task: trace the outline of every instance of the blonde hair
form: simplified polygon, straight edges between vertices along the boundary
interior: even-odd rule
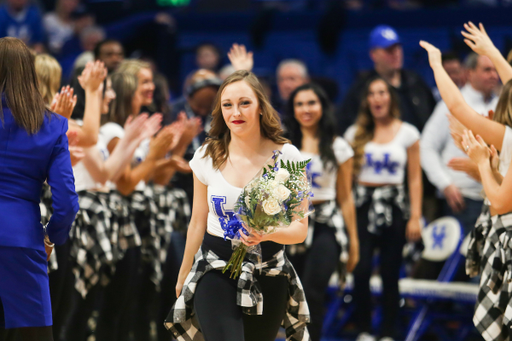
[[[111,103],[108,114],[102,116],[103,123],[112,122],[116,123],[122,126],[124,125],[129,116],[133,114],[132,109],[132,101],[138,85],[137,78],[132,74],[119,72],[115,71],[111,76],[112,87],[116,94],[116,98]]]
[[[371,84],[377,81],[383,81],[386,85],[388,91],[390,95],[390,99],[389,114],[391,117],[399,119],[400,115],[398,97],[396,93],[389,83],[385,81],[382,77],[377,76],[370,79],[366,84],[364,93],[356,121],[356,132],[352,146],[354,150],[354,170],[353,174],[357,176],[359,173],[364,163],[365,145],[374,138],[375,122],[368,103],[368,95]]]
[[[56,59],[51,56],[47,54],[38,54],[35,58],[35,68],[38,80],[38,87],[42,97],[44,101],[47,106],[51,105],[53,98],[58,91],[61,83],[62,69],[60,65]]]
[[[121,62],[121,63],[116,71],[116,72],[123,73],[128,73],[133,75],[137,77],[137,75],[141,69],[145,69],[146,68],[151,69],[151,67],[149,63],[136,59],[126,59]]]
[[[245,81],[253,90],[258,100],[259,107],[261,111],[260,120],[260,127],[261,135],[277,144],[281,144],[290,143],[290,141],[282,136],[283,131],[281,127],[281,122],[277,112],[270,103],[261,84],[253,73],[245,70],[239,70],[232,74],[223,82],[218,91],[214,103],[214,107],[212,113],[212,121],[208,139],[205,141],[206,149],[204,157],[210,156],[213,161],[213,168],[218,169],[226,161],[229,156],[229,152],[228,147],[231,140],[231,136],[230,131],[224,120],[221,107],[221,96],[224,90],[229,85],[241,81]]]

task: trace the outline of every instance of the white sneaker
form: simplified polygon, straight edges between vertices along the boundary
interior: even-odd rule
[[[374,341],[376,340],[374,336],[370,335],[369,333],[363,332],[364,333],[360,333],[357,338],[356,341]]]
[[[382,337],[384,338],[380,338],[379,341],[394,341],[394,339],[390,337]]]

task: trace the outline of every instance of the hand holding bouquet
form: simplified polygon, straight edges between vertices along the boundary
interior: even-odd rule
[[[224,237],[239,241],[230,259],[223,272],[231,268],[231,277],[235,278],[240,275],[242,263],[247,253],[252,252],[258,253],[259,246],[248,246],[239,242],[241,234],[249,235],[248,229],[261,236],[273,233],[279,227],[287,227],[294,221],[302,219],[313,211],[312,206],[309,199],[313,196],[310,190],[310,185],[307,180],[305,169],[310,160],[295,162],[277,160],[281,151],[274,151],[273,160],[273,165],[264,166],[262,175],[255,178],[244,188],[235,205],[235,218],[223,223]]]

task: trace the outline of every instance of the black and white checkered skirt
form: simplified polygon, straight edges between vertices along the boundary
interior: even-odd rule
[[[135,225],[133,216],[131,210],[131,206],[130,201],[116,190],[111,190],[108,194],[100,193],[100,196],[105,196],[107,199],[107,203],[110,215],[111,232],[110,239],[113,246],[114,261],[116,262],[122,259],[125,253],[129,248],[136,247],[141,245],[141,239],[138,231]]]
[[[484,243],[481,261],[482,272],[479,291],[473,321],[476,327],[486,341],[500,341],[509,340],[512,326],[512,212],[504,215],[498,215],[491,218],[492,223]]]
[[[371,202],[370,208],[368,214],[368,232],[376,234],[381,234],[383,228],[387,226],[391,226],[393,217],[393,206],[398,207],[402,212],[404,219],[408,219],[410,214],[408,198],[406,194],[404,185],[389,185],[378,187],[367,187],[357,183],[354,188],[355,200],[356,207],[358,208],[368,202]]]
[[[465,264],[466,274],[471,277],[474,277],[480,274],[486,262],[482,262],[484,244],[492,224],[490,212],[490,206],[484,203],[482,209],[480,216],[478,217],[474,227],[470,234]]]
[[[310,337],[306,327],[310,320],[309,310],[302,285],[292,265],[287,258],[283,248],[256,269],[256,265],[250,261],[244,261],[242,265],[242,271],[238,279],[237,292],[237,305],[242,308],[243,313],[250,315],[263,315],[263,297],[259,288],[255,273],[257,271],[266,276],[284,276],[288,278],[288,302],[285,316],[281,325],[285,329],[287,341],[309,341]],[[191,270],[183,286],[182,291],[175,304],[172,308],[165,322],[166,327],[178,341],[203,341],[204,337],[200,329],[199,323],[195,314],[193,305],[195,292],[197,284],[205,273],[212,270],[221,270],[226,266],[228,261],[221,258],[212,250],[201,247],[195,256],[195,260]]]
[[[331,200],[315,205],[314,206],[314,211],[309,217],[309,225],[307,238],[303,243],[295,245],[291,245],[287,247],[287,251],[291,255],[304,252],[312,246],[315,228],[315,223],[324,224],[333,230],[337,243],[340,247],[340,263],[338,269],[339,276],[342,281],[345,277],[346,273],[346,264],[348,260],[349,252],[349,242],[345,224],[342,214],[335,200]]]
[[[71,245],[70,254],[72,261],[72,270],[75,276],[75,288],[84,298],[90,289],[98,283],[102,277],[102,269],[103,265],[111,267],[114,265],[114,257],[111,240],[112,231],[111,226],[111,216],[107,202],[108,196],[94,191],[80,191],[78,194],[80,207],[70,232]],[[107,276],[103,278],[102,284],[106,284],[108,280]]]

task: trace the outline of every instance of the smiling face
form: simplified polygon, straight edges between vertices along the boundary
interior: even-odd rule
[[[317,126],[322,116],[323,112],[322,105],[319,98],[313,90],[309,89],[307,90],[299,91],[296,95],[293,102],[294,108],[294,117],[299,123],[302,127],[307,128]]]
[[[153,80],[153,75],[152,71],[148,68],[141,68],[137,74],[138,86],[136,92],[136,97],[139,96],[142,102],[142,105],[145,106],[151,105],[153,99],[153,95],[155,87]]]
[[[381,119],[385,118],[389,116],[391,99],[391,95],[388,88],[387,84],[381,79],[377,79],[370,84],[367,97],[368,105],[370,111],[374,119]]]
[[[101,106],[101,113],[106,115],[109,111],[109,106],[112,100],[116,99],[116,94],[112,87],[112,82],[110,78],[111,77],[107,77],[106,82],[106,87],[103,98]]]
[[[260,134],[260,109],[259,102],[255,93],[248,83],[242,80],[227,85],[221,95],[221,107],[224,120],[227,126],[233,135],[240,136],[256,136]]]

